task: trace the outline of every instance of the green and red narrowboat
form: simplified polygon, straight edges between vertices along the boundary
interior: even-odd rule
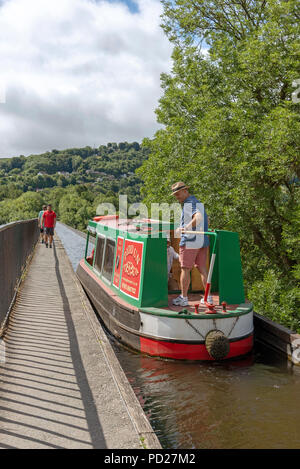
[[[94,217],[89,223],[85,256],[78,265],[77,275],[87,294],[108,330],[121,342],[140,352],[153,356],[175,359],[190,360],[212,360],[227,359],[244,355],[251,351],[253,344],[253,305],[245,301],[240,255],[239,238],[237,233],[219,230],[209,230],[206,234],[211,237],[209,258],[207,264],[209,271],[208,290],[205,291],[205,303],[201,304],[200,300],[203,289],[199,272],[196,268],[192,269],[188,307],[173,306],[172,301],[178,294],[176,290],[168,291],[167,252],[167,238],[166,233],[170,234],[172,245],[177,252],[179,240],[174,237],[174,227],[171,223],[149,220],[140,221],[122,220],[115,216]],[[173,277],[179,286],[180,265],[176,260],[172,268]],[[95,248],[93,254],[88,256],[88,248],[91,235],[95,238]],[[207,303],[208,292],[212,294],[213,304]]]

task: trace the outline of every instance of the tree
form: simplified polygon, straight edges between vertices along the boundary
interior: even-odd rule
[[[278,288],[283,293],[285,287],[292,291],[298,282],[295,275],[299,261],[300,249],[291,248],[291,234],[299,208],[299,179],[300,175],[299,146],[300,125],[299,120],[299,104],[292,103],[293,82],[299,75],[297,55],[299,51],[299,15],[296,1],[271,0],[267,2],[250,0],[231,2],[219,0],[163,0],[164,7],[163,28],[174,45],[172,74],[162,76],[163,96],[157,111],[158,121],[166,127],[157,132],[154,139],[143,141],[151,150],[151,155],[138,172],[145,182],[143,190],[147,202],[169,200],[170,184],[177,180],[189,182],[194,192],[206,205],[213,227],[238,231],[240,235],[246,283],[250,297],[254,297],[255,281],[263,281],[274,274],[282,279]],[[294,295],[294,311],[299,310],[299,299]],[[209,46],[209,50],[203,53],[204,43]]]
[[[59,204],[60,200],[63,196],[65,193],[65,189],[64,189],[60,187],[54,187],[52,190],[48,189],[44,191],[44,196],[46,205],[47,204],[51,204],[53,209],[56,213],[59,218]]]
[[[78,169],[82,162],[82,158],[78,155],[73,155],[72,158],[72,170],[74,171]]]
[[[33,192],[26,192],[19,197],[15,199],[6,199],[0,203],[0,224],[4,224],[10,222],[18,220],[24,220],[34,218],[36,218],[44,202],[42,197],[40,194]]]
[[[60,220],[65,223],[75,227],[76,228],[82,230],[86,229],[87,222],[94,214],[93,208],[88,201],[76,195],[76,191],[69,191],[69,193],[65,194],[61,199],[59,203],[59,208]]]

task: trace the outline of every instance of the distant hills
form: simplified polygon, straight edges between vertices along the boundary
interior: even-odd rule
[[[89,146],[82,148],[73,148],[60,151],[54,150],[37,155],[23,156],[0,159],[0,201],[4,198],[17,195],[27,191],[35,191],[56,186],[65,187],[69,185],[89,183],[93,184],[115,182],[114,189],[118,190],[117,186],[123,187],[136,182],[135,169],[139,167],[147,157],[148,151],[137,142],[130,143],[123,142],[118,144],[112,142],[94,149]]]
[[[79,229],[84,229],[88,218],[94,214],[99,203],[108,201],[118,206],[118,193],[127,194],[130,203],[140,200],[140,189],[142,182],[135,172],[149,156],[149,150],[136,142],[122,142],[120,143],[110,143],[94,148],[87,146],[83,148],[73,148],[59,151],[55,149],[38,155],[34,155],[0,159],[0,224],[24,218],[34,217],[40,209],[41,204],[51,202],[61,220]]]

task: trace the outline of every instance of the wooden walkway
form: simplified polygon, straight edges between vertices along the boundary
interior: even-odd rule
[[[25,279],[18,294],[9,322],[8,329],[1,344],[0,411],[0,448],[127,448],[161,448],[159,443],[138,402],[83,292],[68,260],[60,241],[56,238],[53,250],[38,243]]]

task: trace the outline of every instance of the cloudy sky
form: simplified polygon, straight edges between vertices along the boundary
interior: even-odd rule
[[[154,111],[162,92],[160,86],[160,73],[170,71],[172,48],[160,27],[162,8],[159,0],[0,0],[0,157],[8,157],[74,147],[97,146],[111,142],[140,141],[145,137],[151,137],[158,127]]]

